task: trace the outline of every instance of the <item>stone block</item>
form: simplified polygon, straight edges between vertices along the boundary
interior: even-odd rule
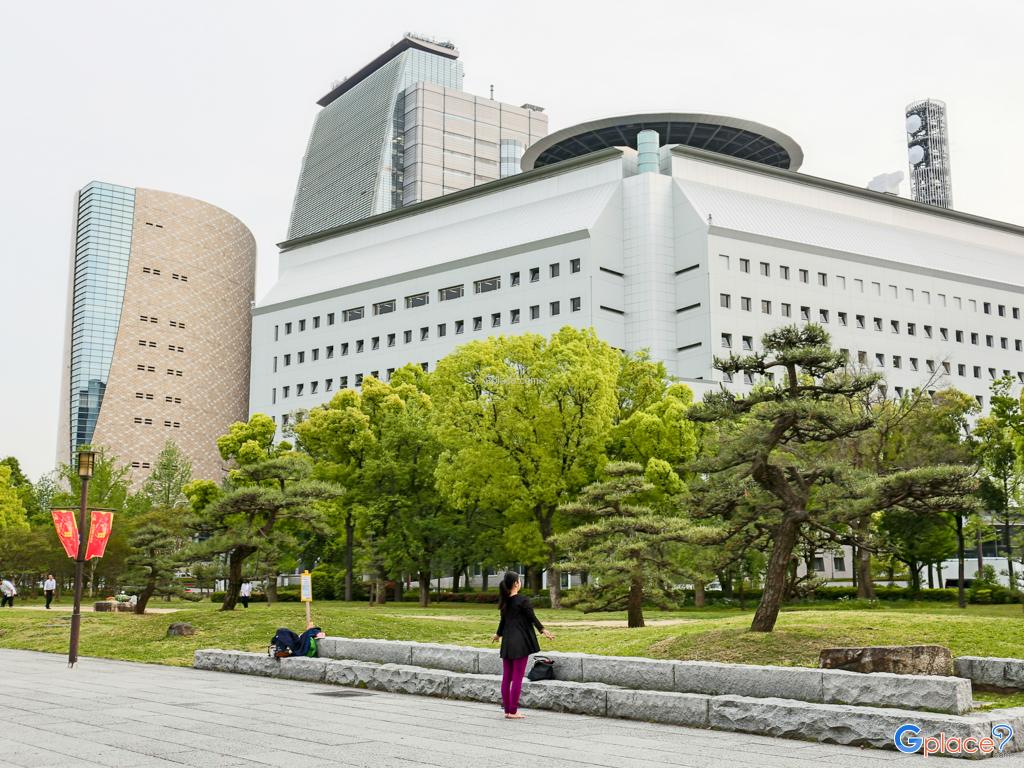
[[[318,658],[304,657],[287,657],[279,660],[279,677],[287,679],[321,683],[325,681],[326,668],[327,660]]]
[[[958,737],[991,735],[991,718],[978,716],[961,717],[941,714],[924,714],[920,712],[804,702],[780,699],[762,699],[734,696],[711,697],[709,715],[710,727],[714,729],[847,745],[894,749],[893,736],[900,725],[910,722],[921,726],[923,735],[933,735],[941,732]]]
[[[323,658],[346,659],[379,663],[409,664],[411,660],[411,653],[414,643],[409,642],[371,639],[360,639],[333,637],[328,637],[318,641],[318,656]]]
[[[478,672],[478,658],[480,654],[477,649],[462,646],[414,643],[411,647],[410,665],[424,668],[446,670],[456,672],[474,674]]]
[[[455,699],[497,704],[501,703],[500,686],[500,678],[492,675],[474,674],[453,674],[450,679],[449,695]]]
[[[675,691],[715,695],[731,695],[762,698],[769,697],[815,702],[822,702],[822,671],[812,668],[729,664],[715,662],[681,661],[675,663]]]
[[[324,659],[325,670],[324,683],[360,688],[369,688],[375,671],[380,665],[369,662],[334,660]]]
[[[562,652],[555,652],[549,653],[542,651],[541,653],[535,654],[533,658],[542,657],[550,658],[555,661],[554,668],[555,680],[578,682],[583,682],[587,680],[584,676],[584,660],[589,660],[595,657],[586,654]],[[606,680],[600,682],[610,682]]]
[[[1024,689],[1024,659],[1010,658],[959,656],[954,661],[955,674],[960,677],[969,678],[975,685],[1000,688],[1019,689]]]
[[[235,672],[236,652],[214,649],[195,650],[193,667],[199,669],[226,672]]]
[[[477,656],[477,673],[484,675],[500,675],[503,673],[502,660],[497,649],[478,649]]]
[[[237,652],[235,656],[234,667],[233,671],[237,673],[274,677],[278,677],[280,670],[280,660],[269,656],[265,653],[251,653]]]
[[[589,682],[598,682],[621,687],[646,690],[674,690],[674,662],[638,658],[583,655],[581,661],[581,680]]]
[[[710,697],[698,694],[677,693],[660,691],[609,689],[606,694],[607,702],[607,716],[621,718],[694,727],[707,727],[709,720],[709,705]]]
[[[819,666],[824,669],[839,669],[847,671],[866,673],[882,672],[912,675],[953,675],[952,653],[947,648],[935,645],[917,645],[915,646],[890,646],[835,648],[822,649],[819,656]]]
[[[523,685],[520,706],[524,708],[532,708],[599,716],[606,716],[606,696],[609,689],[606,685],[595,683],[580,683],[552,680],[536,682],[526,680]]]
[[[822,670],[823,692],[824,703],[859,705],[933,711],[957,714],[968,712],[972,708],[973,697],[971,681],[960,677],[898,675],[887,673],[877,673],[867,674],[837,670]]]
[[[430,670],[402,665],[384,664],[374,669],[368,684],[368,688],[396,693],[444,697],[448,696],[452,673],[445,670]]]

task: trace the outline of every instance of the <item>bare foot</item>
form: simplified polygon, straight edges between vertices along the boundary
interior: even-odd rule
[[[526,716],[522,714],[517,713],[509,714],[508,712],[505,716],[506,719],[525,719]]]

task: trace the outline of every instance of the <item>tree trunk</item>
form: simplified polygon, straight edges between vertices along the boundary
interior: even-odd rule
[[[550,568],[548,571],[548,586],[551,608],[556,609],[561,609],[561,572],[556,568]]]
[[[771,552],[767,566],[762,596],[751,625],[751,631],[762,632],[771,632],[774,628],[786,589],[787,573],[800,530],[800,521],[792,516],[785,516],[775,532]]]
[[[956,517],[957,550],[958,558],[958,606],[962,609],[966,608],[965,587],[964,583],[965,577],[965,554],[963,517],[958,513]]]
[[[1004,542],[1006,553],[1008,570],[1009,588],[1012,591],[1017,591],[1017,584],[1013,568],[1012,549],[1009,520],[1007,518],[1004,528]]]
[[[141,615],[145,613],[146,606],[149,600],[155,592],[155,580],[150,579],[140,594],[138,600],[134,609],[134,613]]]
[[[278,601],[277,590],[277,573],[276,569],[268,569],[266,576],[267,581],[265,591],[266,601],[269,605]]]
[[[403,598],[404,576],[400,576],[399,578],[395,580],[395,602],[401,602]]]
[[[982,531],[981,521],[979,516],[976,535],[977,557],[977,576],[980,578],[982,574],[984,566]]]
[[[908,569],[908,573],[910,580],[911,595],[917,595],[920,591],[920,564],[917,562],[907,563]]]
[[[481,592],[487,592],[489,586],[488,582],[489,572],[489,566],[485,565],[481,565]]]
[[[419,590],[419,607],[428,607],[430,603],[430,572],[421,570],[418,574]]]
[[[533,566],[527,566],[526,573],[527,580],[531,593],[540,593],[542,586],[542,575],[541,570]]]
[[[933,564],[928,562],[927,569],[928,589],[934,589],[933,568]]]
[[[638,575],[634,574],[631,580],[627,606],[627,624],[629,628],[639,628],[645,626],[643,614],[643,583],[641,579]]]
[[[353,568],[354,520],[351,512],[346,514],[345,523],[345,589],[344,598],[347,603],[353,601]]]
[[[694,606],[698,608],[704,608],[706,603],[705,586],[704,581],[694,581]]]
[[[851,581],[854,588],[858,588],[858,570],[857,565],[859,557],[859,549],[854,543],[851,547],[852,564],[851,562]]]
[[[382,568],[378,568],[377,571],[375,593],[375,603],[378,605],[384,605],[386,602],[386,590],[385,575]]]
[[[452,575],[452,593],[459,593],[460,584],[461,568],[457,566],[453,568]]]
[[[239,593],[242,582],[242,567],[245,559],[255,550],[246,548],[236,548],[229,554],[228,571],[228,583],[221,611],[234,610],[237,603]]]
[[[721,591],[723,597],[731,597],[733,590],[732,576],[730,571],[726,570],[717,574]]]
[[[872,600],[876,599],[876,595],[871,570],[871,553],[866,547],[860,546],[857,549],[857,555],[855,568],[857,572],[857,598]],[[865,522],[859,526],[859,531],[862,535],[866,534],[869,523]]]

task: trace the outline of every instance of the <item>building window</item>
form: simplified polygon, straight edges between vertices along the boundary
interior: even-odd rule
[[[445,323],[441,323],[437,325],[437,337],[445,337],[447,331]]]
[[[560,263],[554,263],[549,265],[549,276],[552,278],[558,277],[560,273]]]
[[[581,272],[581,262],[580,258],[575,258],[570,260],[570,272],[574,274]]]
[[[529,273],[530,281],[531,283],[539,281],[539,268],[535,267],[530,269]]]
[[[516,324],[520,322],[520,309],[511,309],[510,312],[510,324]]]
[[[535,320],[540,317],[540,309],[539,305],[533,305],[529,307],[530,319]]]
[[[299,323],[299,327],[298,330],[303,333],[306,329],[306,320],[304,319],[300,319]]]
[[[364,316],[364,307],[357,307],[344,310],[343,313],[343,321],[348,322],[362,319]]]
[[[371,340],[371,350],[379,350],[380,340],[380,336],[374,336]]]
[[[341,344],[341,356],[345,356],[349,354],[349,343],[346,342]]]
[[[986,346],[991,347],[995,346],[994,345],[994,337],[991,335],[986,335]]]
[[[981,378],[981,367],[979,366],[973,366],[973,374],[974,378]]]
[[[387,336],[387,343],[386,341],[388,347],[394,347],[396,343],[396,333],[388,333]]]
[[[957,368],[959,377],[960,376],[966,376],[966,366],[963,364],[958,364]]]
[[[893,368],[897,369],[901,369],[901,356],[897,355],[892,355],[892,364]]]
[[[414,308],[426,305],[429,303],[429,294],[426,292],[405,296],[405,308]],[[449,289],[441,289],[445,291]],[[441,300],[445,300],[442,297]]]
[[[812,567],[815,572],[824,572],[825,569],[824,564],[824,557],[814,557]]]
[[[464,320],[456,320],[455,323],[455,334],[462,334],[464,331]]]
[[[884,367],[885,365],[884,359],[884,355],[880,353],[876,353],[875,356],[876,364],[880,367]]]
[[[311,357],[312,361],[317,361],[319,358],[319,348],[314,348],[311,352]]]
[[[748,351],[753,351],[753,338],[750,336],[742,336],[742,346],[743,350]]]
[[[790,270],[789,266],[783,265],[779,267],[779,273],[781,278],[785,280],[790,280]]]
[[[890,323],[891,328],[891,332],[895,334],[899,334],[900,330],[900,325],[898,320],[891,320]]]
[[[748,297],[741,297],[741,310],[746,311],[751,311],[751,299]]]
[[[286,354],[284,355],[283,356],[283,365],[288,367],[291,363],[291,354]]]
[[[478,316],[473,318],[472,322],[473,324],[473,331],[478,331],[482,330],[482,316]]]
[[[740,271],[744,273],[749,273],[750,269],[750,264],[749,259],[744,258],[740,258],[739,261]]]
[[[840,325],[844,326],[848,326],[848,316],[846,312],[837,312],[837,318]]]
[[[305,362],[305,352],[300,350],[297,354],[297,363],[302,364]]]
[[[963,344],[964,338],[964,334],[962,330],[955,330],[955,341]]]
[[[461,285],[452,286],[440,289],[438,292],[439,301],[444,301],[456,299],[462,297],[464,294],[464,285],[460,284]]]
[[[581,297],[574,297],[570,299],[570,305],[571,311],[575,312],[580,311],[581,307]]]
[[[819,323],[829,323],[829,311],[825,309],[819,309]]]
[[[310,394],[317,394],[319,383],[318,381],[310,382]]]
[[[314,316],[312,319],[313,323],[313,327],[314,329],[318,329],[319,328],[321,323],[321,319],[320,316]]]
[[[282,389],[282,394],[283,398],[288,398],[290,393],[290,386],[283,386]]]
[[[429,339],[429,327],[420,327],[420,340],[423,341]]]
[[[880,332],[883,330],[883,323],[882,318],[876,317],[873,320],[874,330]]]
[[[909,358],[910,367],[912,371],[919,371],[919,362],[916,357]]]
[[[480,280],[474,281],[474,292],[477,294],[494,291],[500,289],[500,277],[497,276]]]
[[[335,322],[335,314],[333,313],[328,313],[327,316],[327,323],[329,326],[334,324]]]
[[[403,341],[407,344],[412,342],[412,330],[407,330],[403,332]]]
[[[394,312],[396,309],[396,300],[394,299],[376,303],[373,306],[373,313],[375,316]]]
[[[560,302],[556,301],[552,301],[554,302],[550,302],[550,315],[554,316],[560,314]]]
[[[971,344],[976,345],[980,344],[979,343],[979,334],[975,332],[972,332],[970,336],[971,338]]]
[[[767,300],[761,300],[761,310],[763,314],[771,315],[771,301]]]
[[[339,387],[344,388],[348,386],[348,375],[344,376],[339,376]]]
[[[801,320],[806,321],[810,321],[811,317],[810,316],[810,307],[806,306],[801,306],[800,311],[800,316]]]
[[[729,333],[721,333],[721,346],[724,348],[732,348],[732,335]]]
[[[328,378],[324,380],[325,388],[325,392],[330,392],[333,388],[333,378]]]
[[[516,287],[520,285],[520,274],[518,271],[510,273],[510,287]]]
[[[827,287],[828,283],[827,274],[819,271],[818,276],[818,284],[823,287]]]
[[[362,385],[363,381],[363,373],[355,374],[354,385],[358,387]]]
[[[292,322],[286,322],[285,325],[285,334],[288,335],[292,333]]]
[[[799,269],[799,276],[800,282],[805,283],[809,283],[809,275],[808,270],[804,269]]]
[[[991,303],[989,302],[983,302],[983,312],[986,314],[991,314]]]
[[[760,274],[766,277],[770,277],[770,264],[766,262],[760,262]]]
[[[783,302],[780,306],[782,316],[787,317],[791,317],[791,304]]]
[[[501,323],[501,312],[497,313],[492,313],[491,318],[491,327],[500,327]]]
[[[731,302],[731,298],[730,294],[722,293],[720,296],[720,306],[727,309],[730,308]]]
[[[356,340],[356,353],[362,353],[364,350],[364,340]]]

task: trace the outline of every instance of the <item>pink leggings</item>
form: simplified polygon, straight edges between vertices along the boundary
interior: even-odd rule
[[[501,685],[501,694],[503,709],[508,715],[517,713],[523,678],[530,657],[523,657],[513,659],[503,658],[503,675]]]

